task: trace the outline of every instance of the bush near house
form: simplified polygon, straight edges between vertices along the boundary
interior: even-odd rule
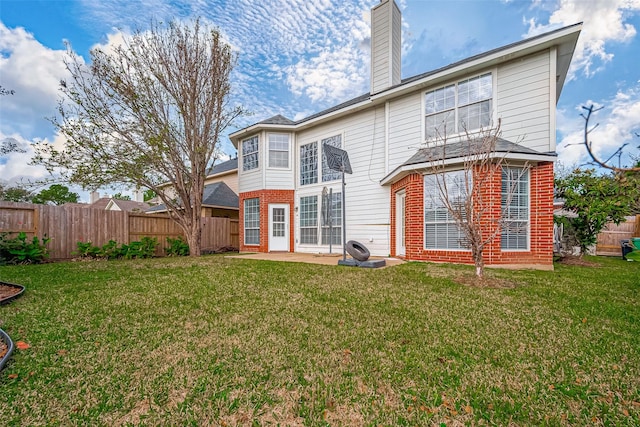
[[[42,263],[48,258],[48,253],[46,245],[51,239],[44,237],[41,241],[36,235],[29,241],[25,232],[21,232],[15,237],[11,238],[9,233],[0,233],[0,265],[9,264],[19,264]]]
[[[139,241],[134,241],[127,244],[123,244],[119,245],[116,241],[112,240],[100,247],[94,245],[90,242],[77,242],[77,250],[72,254],[82,258],[100,258],[109,260],[120,259],[139,259],[150,258],[154,256],[157,244],[157,238],[144,237]]]

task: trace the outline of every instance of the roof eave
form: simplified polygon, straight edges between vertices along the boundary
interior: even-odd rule
[[[381,180],[379,184],[383,186],[392,184],[409,175],[415,172],[423,172],[432,171],[434,167],[444,167],[462,164],[471,159],[470,157],[456,157],[448,159],[432,161],[399,166]],[[557,154],[553,153],[546,154],[546,153],[535,154],[521,153],[516,153],[494,152],[489,156],[493,159],[502,159],[518,161],[541,162],[554,162],[557,158]]]

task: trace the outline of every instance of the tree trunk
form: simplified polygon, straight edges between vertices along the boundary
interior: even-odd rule
[[[484,268],[483,251],[480,249],[476,249],[472,248],[472,258],[473,258],[476,271],[476,277],[481,278],[483,278]]]
[[[191,225],[190,230],[186,230],[186,234],[187,242],[189,246],[190,256],[195,257],[201,256],[201,252],[202,234],[201,236],[202,222],[201,217],[197,216],[194,217]]]

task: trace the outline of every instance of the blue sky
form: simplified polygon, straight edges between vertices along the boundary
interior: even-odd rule
[[[150,0],[0,0],[0,86],[15,90],[15,95],[0,97],[0,140],[13,137],[28,153],[15,153],[0,159],[0,181],[10,183],[46,177],[46,172],[41,168],[28,165],[31,141],[46,140],[60,145],[63,141],[46,118],[55,115],[59,79],[66,77],[63,60],[66,40],[87,61],[91,47],[116,43],[135,29],[145,30],[152,20],[164,21],[202,17],[218,27],[238,54],[238,62],[233,75],[234,99],[254,114],[236,124],[241,127],[277,114],[297,119],[367,92],[369,85],[369,10],[379,0],[210,0],[188,1]],[[584,149],[574,144],[580,140],[583,122],[579,115],[581,105],[593,103],[606,107],[595,116],[599,126],[593,137],[605,158],[624,142],[635,148],[640,142],[632,133],[640,130],[640,0],[494,0],[441,1],[423,0],[396,0],[403,13],[402,77],[409,77],[536,34],[582,21],[584,25],[570,73],[558,105],[558,150],[561,162],[569,166],[586,161]],[[220,148],[229,155],[236,153],[225,137]]]

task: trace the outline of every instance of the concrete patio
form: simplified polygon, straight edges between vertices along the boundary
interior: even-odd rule
[[[329,265],[338,265],[338,260],[342,259],[342,254],[322,254],[300,253],[276,252],[271,252],[269,253],[241,253],[237,255],[229,255],[225,257],[230,258],[251,259],[290,262],[296,262]],[[401,264],[405,261],[395,258],[371,257],[370,260],[384,259],[386,264],[384,268]]]

